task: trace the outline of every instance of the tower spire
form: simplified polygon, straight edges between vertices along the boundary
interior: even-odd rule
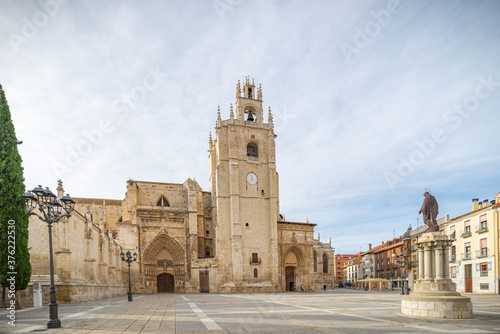
[[[220,106],[218,106],[217,117],[217,126],[220,126],[222,122],[221,117],[220,110]]]
[[[274,129],[273,115],[272,115],[271,111],[271,107],[269,107],[268,118],[268,122],[272,130],[273,129]]]
[[[236,85],[236,97],[241,97],[241,91],[240,80],[238,80],[238,83]]]

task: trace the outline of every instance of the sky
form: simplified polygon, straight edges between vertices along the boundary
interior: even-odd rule
[[[356,253],[403,234],[409,226],[423,225],[418,213],[427,187],[439,202],[439,217],[449,214],[451,218],[470,212],[472,198],[492,200],[500,190],[500,109],[500,1],[252,1],[248,0],[168,1],[104,1],[52,0],[30,1],[0,0],[0,83],[5,91],[20,145],[26,186],[29,190],[40,184],[55,190],[58,178],[63,180],[65,191],[74,197],[124,199],[127,179],[175,183],[194,177],[204,190],[208,190],[208,135],[213,132],[219,105],[223,119],[229,118],[229,105],[235,102],[235,84],[247,75],[262,85],[264,111],[271,107],[275,122],[277,170],[280,178],[280,211],[287,220],[314,223],[323,243],[331,238],[336,253]]]

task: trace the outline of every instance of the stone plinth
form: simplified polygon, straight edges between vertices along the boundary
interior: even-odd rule
[[[418,249],[418,280],[414,285],[413,290],[409,296],[403,296],[401,308],[401,313],[410,316],[430,318],[462,319],[473,318],[473,313],[471,298],[461,296],[456,290],[456,284],[450,279],[449,270],[449,248],[452,242],[448,236],[442,235],[438,232],[431,232],[424,234],[416,245]]]

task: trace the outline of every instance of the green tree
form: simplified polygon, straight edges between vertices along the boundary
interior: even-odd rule
[[[22,143],[17,140],[8,104],[2,87],[0,84],[0,285],[9,289],[15,279],[16,301],[17,307],[20,308],[19,291],[27,288],[31,275],[30,255],[28,249],[28,228],[29,220],[24,201],[21,196],[25,190],[22,164],[22,160],[17,146]]]

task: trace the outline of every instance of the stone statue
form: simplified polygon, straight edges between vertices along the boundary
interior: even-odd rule
[[[423,233],[431,232],[435,232],[439,231],[438,225],[436,219],[438,212],[438,204],[436,198],[426,191],[424,194],[425,198],[423,202],[422,206],[418,214],[423,214],[424,223],[429,226],[427,230]]]

